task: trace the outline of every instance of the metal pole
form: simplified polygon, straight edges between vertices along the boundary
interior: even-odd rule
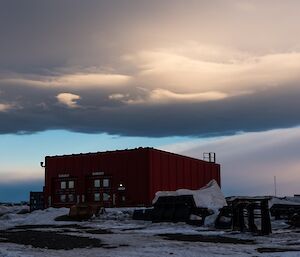
[[[276,176],[274,176],[274,186],[275,196],[277,196],[277,189]]]

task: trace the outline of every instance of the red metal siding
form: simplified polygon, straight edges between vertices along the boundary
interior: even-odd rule
[[[111,185],[113,189],[111,192],[117,194],[117,190],[121,182],[125,186],[124,197],[125,195],[127,205],[143,205],[145,201],[148,197],[149,173],[148,157],[147,152],[142,150],[130,151],[117,151],[91,154],[73,155],[62,156],[46,157],[46,167],[45,196],[47,201],[49,196],[51,196],[52,206],[71,205],[67,203],[60,203],[59,198],[59,190],[57,189],[60,185],[53,181],[58,178],[60,174],[69,174],[69,178],[76,178],[75,194],[80,196],[84,195],[86,201],[92,201],[91,196],[95,191],[91,190],[87,193],[87,188],[93,188],[91,177],[97,180],[97,176],[92,175],[93,172],[104,172],[104,176],[111,176]],[[99,190],[100,194],[103,191]]]
[[[159,191],[171,191],[176,190],[181,188],[194,189],[192,190],[198,189],[206,185],[211,179],[215,179],[220,186],[220,164],[211,163],[196,159],[179,155],[166,152],[154,149],[150,150],[150,151],[150,159],[152,163],[150,174],[152,180],[150,184],[149,201],[153,199],[156,192]]]
[[[77,200],[92,202],[99,204],[94,202],[95,193],[104,198],[104,193],[110,194],[111,198],[103,204],[106,206],[119,206],[124,204],[127,206],[150,205],[155,194],[155,192],[163,190],[175,190],[180,188],[197,189],[205,185],[213,178],[220,184],[220,165],[207,162],[150,148],[139,148],[137,149],[106,152],[46,157],[45,180],[45,197],[46,207],[48,207],[48,199],[51,195],[51,206],[68,206],[74,204]],[[60,194],[75,194],[74,202],[70,203],[61,203]],[[73,180],[75,184],[74,189],[60,189],[60,181]],[[110,179],[109,187],[103,188],[94,187],[94,179],[99,179],[102,186],[103,184],[103,179]],[[118,190],[120,183],[126,187],[124,191]],[[64,174],[68,174],[69,178],[60,178]],[[125,196],[125,204],[120,200]]]

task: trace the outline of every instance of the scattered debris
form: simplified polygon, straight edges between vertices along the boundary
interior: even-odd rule
[[[288,222],[291,226],[296,227],[300,227],[300,214],[296,213],[292,216],[291,217]]]
[[[224,207],[220,211],[215,223],[216,228],[228,229],[231,228],[235,230],[243,232],[248,231],[256,234],[263,235],[269,235],[272,231],[271,223],[268,205],[270,198],[266,197],[235,197],[228,200],[228,206]]]
[[[220,229],[232,229],[232,217],[233,215],[232,206],[223,206],[225,207],[221,208],[215,222],[215,228]]]
[[[88,220],[93,217],[92,216],[96,214],[98,212],[93,207],[89,205],[84,203],[79,203],[81,204],[77,204],[70,207],[69,216],[70,219],[73,220],[81,221],[84,220]]]
[[[272,198],[269,202],[271,214],[273,216],[277,219],[282,219],[287,218],[295,213],[300,212],[300,202],[299,197],[272,197]]]
[[[142,210],[137,210],[134,212],[133,219],[144,220],[149,220],[153,222],[186,222],[189,224],[199,225],[203,225],[206,217],[214,212],[213,211],[203,208],[196,207],[193,196],[191,195],[181,195],[177,196],[160,196],[154,204],[154,208]]]
[[[147,220],[155,222],[186,222],[189,224],[200,225],[204,225],[207,217],[215,214],[213,221],[208,223],[213,223],[220,208],[227,205],[226,201],[216,181],[212,180],[204,187],[198,190],[180,189],[176,191],[163,191],[157,192],[153,201],[153,208],[150,208],[142,210],[137,210],[134,212],[133,219],[142,220]]]
[[[270,210],[271,215],[275,217],[275,219],[289,219],[295,214],[300,214],[300,203],[296,204],[273,204]]]

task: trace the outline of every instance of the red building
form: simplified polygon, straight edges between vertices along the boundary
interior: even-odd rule
[[[149,206],[157,191],[167,190],[170,191],[182,188],[193,189],[198,189],[208,183],[211,179],[215,179],[220,185],[220,165],[218,164],[176,154],[151,148],[138,148],[136,149],[80,154],[56,156],[47,156],[45,159],[45,185],[44,192],[46,208],[51,206],[55,207],[68,206],[78,203],[85,202],[96,205],[108,207],[119,206]]]

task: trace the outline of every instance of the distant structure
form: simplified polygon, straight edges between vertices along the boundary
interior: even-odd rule
[[[207,184],[210,180],[215,179],[220,186],[220,165],[216,163],[197,159],[152,148],[138,148],[132,149],[102,152],[45,157],[45,163],[40,163],[45,169],[45,180],[44,195],[45,207],[68,207],[77,203],[87,203],[97,206],[109,207],[130,206],[150,206],[156,192],[165,190],[170,191],[176,190],[181,188],[192,189],[198,189]]]
[[[44,193],[42,192],[30,192],[30,199],[29,204],[30,208],[30,212],[37,210],[43,209],[45,204],[44,201]]]

